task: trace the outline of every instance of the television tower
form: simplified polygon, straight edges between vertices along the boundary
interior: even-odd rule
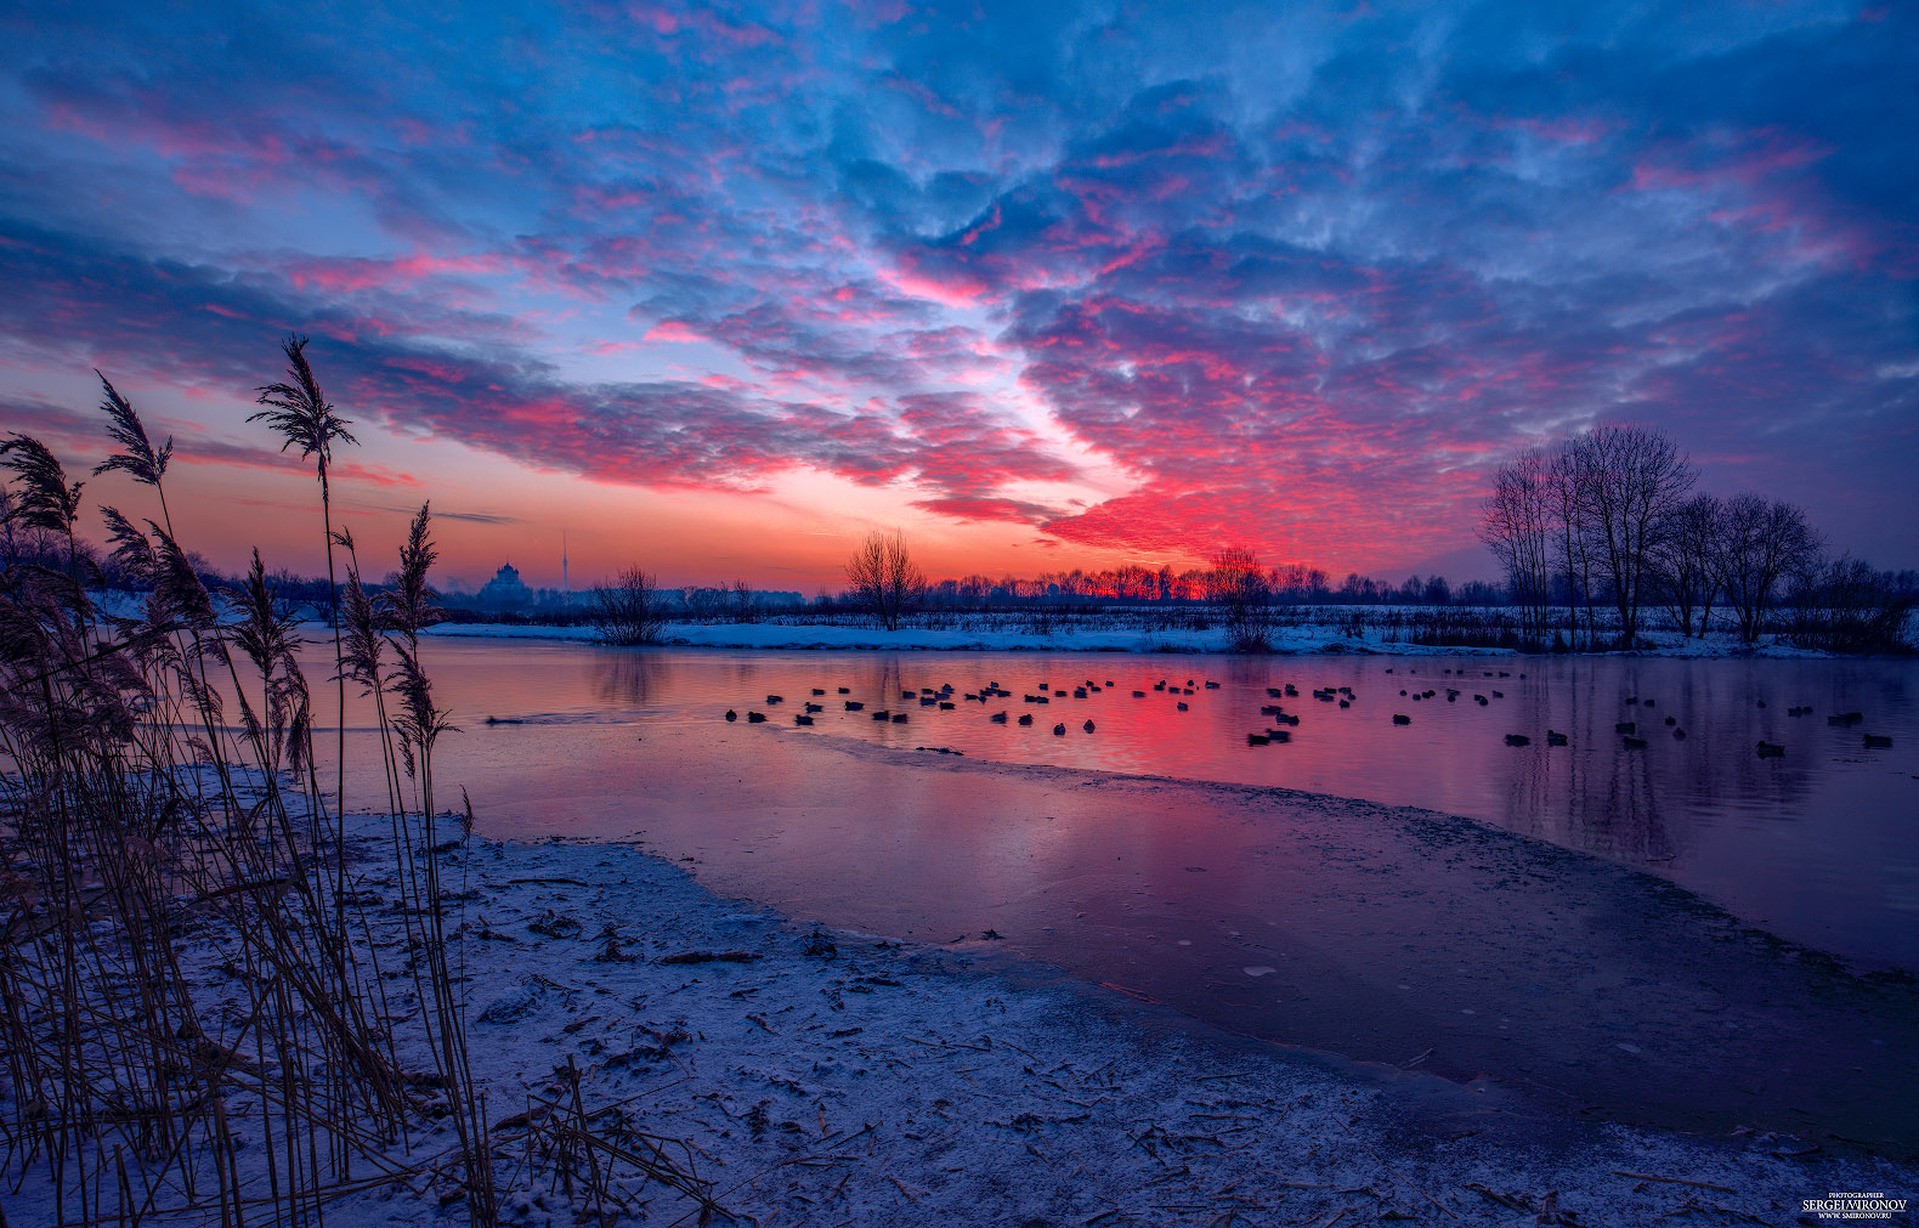
[[[568,564],[566,532],[563,528],[562,555],[562,580],[563,604],[570,604],[570,584]]]

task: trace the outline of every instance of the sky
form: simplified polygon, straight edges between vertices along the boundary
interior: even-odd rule
[[[1553,4],[859,4],[124,5],[10,4],[0,16],[0,428],[38,434],[79,469],[102,457],[97,367],[178,447],[168,495],[184,543],[233,568],[257,544],[273,567],[324,568],[313,473],[247,417],[256,387],[282,378],[281,339],[303,333],[319,379],[360,441],[336,455],[335,507],[369,553],[397,544],[410,510],[432,499],[448,578],[477,582],[509,558],[537,585],[557,584],[563,535],[575,586],[638,561],[670,584],[747,580],[766,589],[837,590],[850,548],[870,530],[899,528],[933,575],[1194,563],[1228,545],[1334,573],[1489,575],[1473,534],[1491,470],[1518,450],[1603,422],[1639,422],[1673,435],[1719,494],[1750,490],[1804,504],[1831,545],[1892,568],[1919,563],[1919,7],[1900,3]],[[147,515],[147,494],[116,474],[90,480],[89,496]]]

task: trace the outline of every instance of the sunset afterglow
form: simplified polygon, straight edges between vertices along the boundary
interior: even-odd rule
[[[1913,474],[1919,471],[1919,29],[1909,6],[1842,4],[1674,6],[1659,15],[1605,5],[1372,6],[1315,14],[1280,6],[540,5],[434,16],[435,9],[28,6],[0,19],[6,124],[0,136],[0,421],[55,445],[76,472],[102,457],[96,366],[176,445],[181,536],[230,569],[257,543],[276,566],[323,569],[310,470],[246,420],[256,386],[281,378],[281,338],[305,332],[319,377],[362,443],[339,454],[335,509],[384,558],[421,501],[433,500],[449,578],[476,583],[509,557],[537,584],[557,584],[563,532],[576,584],[640,560],[669,584],[729,582],[812,593],[837,587],[849,547],[872,528],[903,528],[932,575],[1193,563],[1226,544],[1332,571],[1493,577],[1473,532],[1489,472],[1513,451],[1606,420],[1653,424],[1687,448],[1714,493],[1754,490],[1802,504],[1833,545],[1892,568],[1919,565]],[[89,492],[137,511],[141,493],[104,476]]]

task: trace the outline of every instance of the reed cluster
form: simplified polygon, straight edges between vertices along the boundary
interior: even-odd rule
[[[522,1117],[517,1139],[496,1138],[468,1056],[458,885],[445,881],[473,830],[470,802],[447,811],[434,775],[435,745],[453,727],[421,662],[420,633],[437,614],[428,576],[436,557],[427,506],[414,517],[393,582],[369,593],[351,535],[334,529],[326,501],[331,448],[353,439],[319,388],[298,338],[287,341],[288,380],[260,390],[268,425],[317,464],[329,557],[344,556],[344,579],[328,609],[342,730],[349,684],[369,703],[391,830],[373,843],[351,839],[343,798],[349,742],[338,736],[331,793],[316,762],[314,695],[301,666],[299,626],[258,557],[230,591],[210,592],[174,531],[164,485],[173,443],[155,447],[129,401],[101,377],[108,434],[117,449],[94,473],[120,472],[151,491],[156,519],[100,508],[118,570],[139,580],[141,608],[111,609],[77,533],[82,487],[38,438],[12,434],[0,450],[0,706],[0,1180],[15,1194],[32,1186],[59,1224],[174,1222],[318,1224],[335,1197],[401,1179],[463,1204],[473,1224],[497,1222],[505,1180],[543,1177],[502,1157],[548,1155],[546,1182],[572,1182],[574,1158],[603,1160],[576,1102],[566,1147],[552,1145],[552,1119]]]

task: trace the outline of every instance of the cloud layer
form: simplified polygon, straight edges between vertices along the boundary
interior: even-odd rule
[[[315,14],[56,6],[1,19],[0,344],[17,369],[111,366],[117,377],[244,393],[280,332],[308,331],[339,400],[389,427],[615,483],[754,491],[796,470],[901,493],[903,503],[958,526],[1017,526],[1069,547],[1187,558],[1227,543],[1340,568],[1399,566],[1468,544],[1487,469],[1513,449],[1607,418],[1669,429],[1724,489],[1754,487],[1807,502],[1839,544],[1901,566],[1919,562],[1912,475],[1919,459],[1919,30],[1906,6],[1774,5],[1649,13],[1625,6],[1502,4],[1276,15],[1271,6],[898,5],[826,13],[809,6],[576,5],[431,16],[348,7]],[[0,391],[27,405],[33,389],[0,374]]]

